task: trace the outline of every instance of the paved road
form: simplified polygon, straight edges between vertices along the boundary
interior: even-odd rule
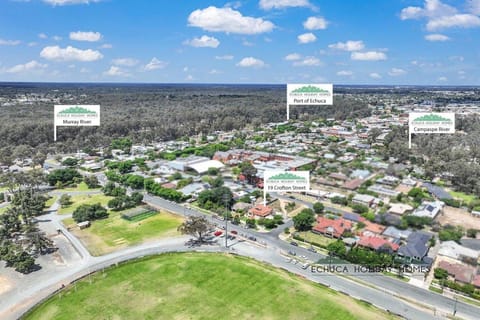
[[[73,280],[116,263],[139,257],[163,252],[200,250],[201,251],[230,251],[257,259],[298,274],[304,277],[355,297],[372,303],[379,307],[403,316],[409,319],[436,319],[443,318],[448,311],[452,300],[425,290],[412,287],[400,281],[383,277],[375,277],[376,280],[386,278],[387,281],[380,281],[379,286],[390,285],[394,290],[381,290],[363,285],[346,278],[328,274],[319,275],[308,269],[301,269],[299,264],[288,263],[281,253],[293,249],[300,255],[304,255],[314,262],[321,256],[301,248],[296,248],[280,240],[271,234],[263,234],[229,224],[228,228],[257,238],[257,242],[265,243],[266,247],[252,245],[246,242],[229,241],[229,249],[219,246],[205,246],[198,248],[189,248],[184,245],[185,237],[162,240],[124,249],[101,257],[91,257],[82,243],[61,226],[58,215],[50,213],[47,217],[64,233],[83,258],[80,263],[66,270],[53,274],[43,281],[34,281],[35,274],[32,275],[32,281],[26,288],[19,288],[0,301],[0,319],[16,319],[27,310],[59,288],[63,284],[67,284]],[[159,198],[146,195],[145,200],[152,205],[161,207],[175,213],[185,215],[205,215],[199,212]],[[458,301],[457,306],[457,316],[469,319],[477,319],[480,309]],[[397,295],[407,297],[420,303],[424,302],[433,306],[437,306],[438,314],[434,316],[432,311],[421,309],[401,299]],[[220,225],[225,222],[208,216],[211,221]],[[443,312],[443,317],[439,316]]]
[[[427,290],[420,288],[390,277],[379,275],[364,275],[361,280],[383,289],[384,291],[399,297],[404,297],[411,301],[416,301],[419,303],[447,312],[452,312],[455,304],[454,300]],[[269,233],[260,233],[250,229],[244,229],[240,227],[229,224],[228,230],[233,229],[255,237],[260,241],[267,243],[268,247],[276,248],[285,252],[293,249],[299,255],[306,255],[310,261],[317,261],[324,256],[317,253],[313,253],[303,248],[298,247],[294,247],[277,238],[275,234]],[[201,215],[205,216],[215,223],[224,224],[224,221],[217,220],[205,214],[198,211],[186,208],[180,205],[155,196],[145,195],[144,199],[146,202],[175,213],[187,216],[192,215]],[[480,314],[480,308],[463,302],[457,301],[457,315],[469,319],[478,319],[478,314]],[[342,291],[353,292],[358,297],[366,300],[375,303],[375,300],[367,300],[361,293],[363,289],[358,292],[358,284],[349,282]],[[333,283],[329,283],[334,287],[341,282],[342,277],[331,277]]]

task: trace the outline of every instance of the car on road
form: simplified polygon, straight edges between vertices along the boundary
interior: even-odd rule
[[[236,230],[232,230],[231,233],[237,235],[238,233]]]
[[[215,232],[214,235],[218,237],[219,236],[223,234],[223,232],[219,230]]]
[[[304,263],[306,264],[302,265],[302,269],[304,269],[304,270],[308,268],[310,264],[308,263]]]
[[[308,251],[315,253],[317,253],[317,250],[312,247],[311,247],[307,249],[309,250]]]
[[[288,251],[288,255],[289,254],[293,256],[296,256],[296,252],[294,251],[290,251],[292,250]]]
[[[257,240],[256,237],[250,236],[247,238],[252,241],[256,241]]]
[[[289,243],[293,246],[297,246],[298,248],[298,243],[297,243],[293,241]]]

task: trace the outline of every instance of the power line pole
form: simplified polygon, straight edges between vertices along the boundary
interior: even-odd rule
[[[230,200],[228,196],[229,195],[224,194],[223,198],[225,205],[225,247],[228,248],[227,242],[228,240],[228,216],[229,204]]]

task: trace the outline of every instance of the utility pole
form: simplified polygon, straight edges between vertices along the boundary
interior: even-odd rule
[[[228,216],[229,204],[230,200],[228,196],[229,195],[224,194],[223,198],[225,205],[225,248],[228,248],[227,242],[228,240],[228,229],[227,231],[228,225]]]
[[[455,316],[457,311],[457,304],[458,298],[459,297],[455,296],[455,301],[454,305],[453,316]]]

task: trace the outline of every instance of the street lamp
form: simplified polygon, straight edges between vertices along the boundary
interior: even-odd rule
[[[227,194],[225,194],[224,193],[223,198],[225,205],[225,245],[226,249],[228,247],[227,243],[228,239],[228,229],[227,231],[228,225],[228,214],[229,204],[230,200]]]

